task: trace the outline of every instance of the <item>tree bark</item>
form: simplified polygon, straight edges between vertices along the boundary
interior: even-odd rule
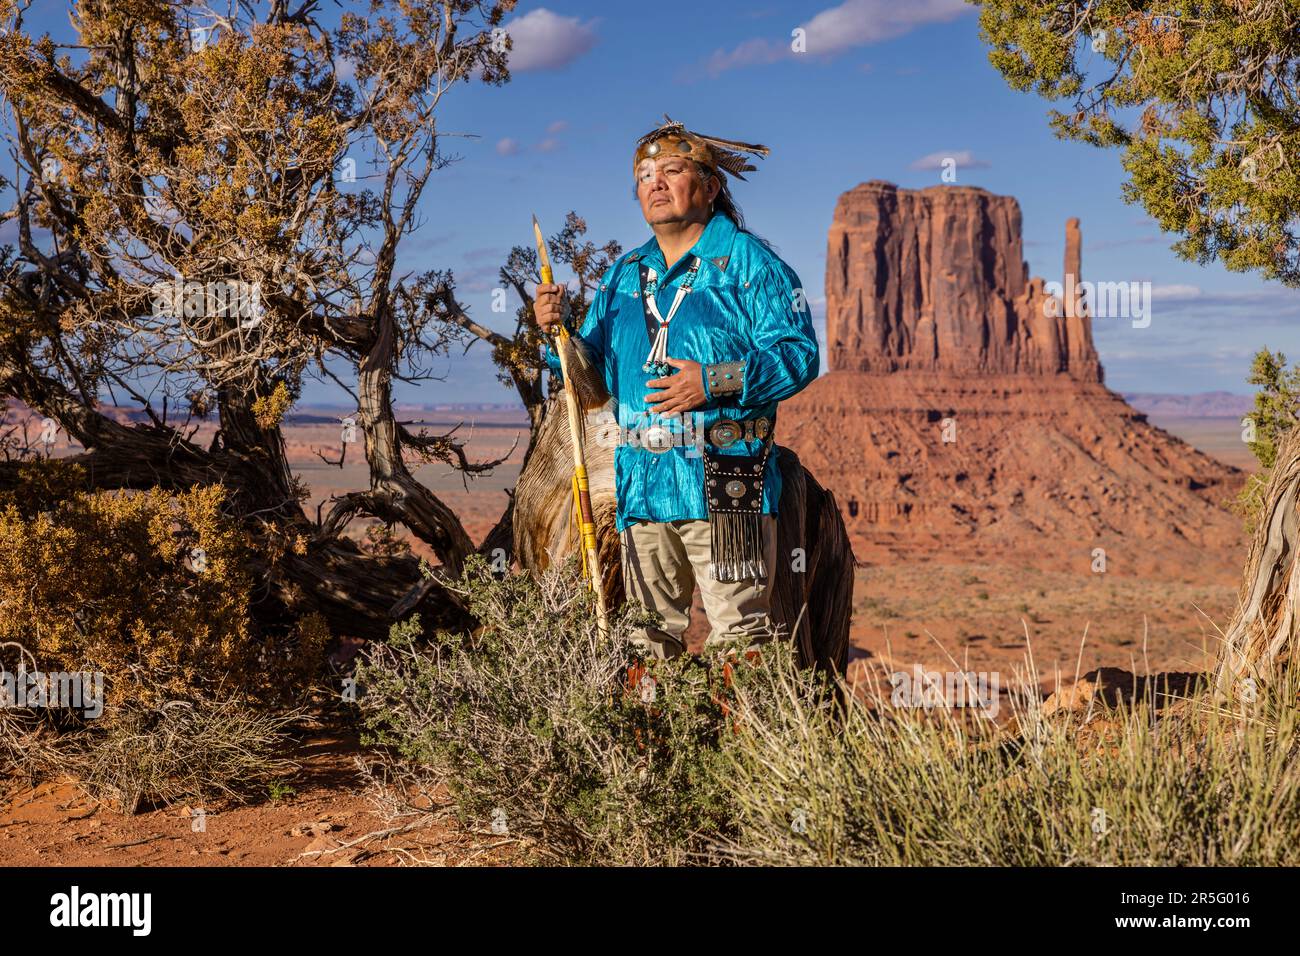
[[[86,406],[59,382],[0,358],[0,394],[16,396],[31,408],[58,420],[69,434],[88,449],[65,460],[84,468],[88,490],[149,489],[183,492],[196,485],[222,484],[230,494],[231,512],[239,518],[255,515],[260,519],[248,525],[251,535],[263,532],[262,520],[277,519],[281,531],[302,533],[309,541],[306,555],[287,554],[276,575],[267,566],[256,569],[267,575],[275,601],[300,614],[316,610],[325,616],[334,634],[384,639],[393,621],[392,611],[421,580],[419,561],[412,557],[383,558],[361,552],[355,544],[316,527],[306,517],[292,491],[291,478],[278,430],[269,437],[246,409],[232,403],[221,414],[223,438],[208,450],[184,439],[175,429],[157,424],[124,425]],[[462,627],[470,621],[458,600],[435,581],[423,586],[418,604],[425,626]],[[7,468],[0,464],[0,485],[5,484]],[[406,612],[416,608],[408,601]]]
[[[1252,700],[1262,685],[1278,679],[1293,661],[1295,643],[1300,630],[1300,617],[1297,613],[1300,591],[1300,523],[1296,514],[1300,496],[1300,429],[1293,428],[1283,439],[1263,495],[1264,502],[1240,585],[1238,608],[1224,634],[1214,680],[1215,692],[1224,698]]]

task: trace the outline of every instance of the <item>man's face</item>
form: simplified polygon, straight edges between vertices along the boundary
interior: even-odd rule
[[[707,187],[702,181],[693,161],[676,155],[657,158],[644,158],[636,170],[637,194],[645,220],[651,225],[685,221],[707,221],[709,207],[719,188],[716,177],[712,178]]]

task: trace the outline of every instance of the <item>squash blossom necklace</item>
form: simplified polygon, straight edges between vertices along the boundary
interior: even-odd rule
[[[647,266],[643,284],[643,296],[644,304],[657,322],[658,326],[642,371],[664,377],[673,370],[667,363],[667,334],[668,326],[686,295],[690,293],[701,263],[700,257],[695,256],[688,271],[679,286],[667,316],[661,314],[655,301],[655,296],[658,286],[658,275],[654,269]]]

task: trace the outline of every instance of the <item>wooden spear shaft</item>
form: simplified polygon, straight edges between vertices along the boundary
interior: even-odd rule
[[[583,421],[577,393],[569,374],[565,347],[570,338],[567,329],[560,323],[555,334],[556,344],[555,350],[560,362],[574,461],[574,483],[579,515],[581,547],[590,583],[595,592],[597,608],[597,626],[601,637],[608,637],[608,620],[595,529],[594,514],[591,503],[583,440]],[[533,224],[539,257],[539,270],[543,284],[551,284],[554,280],[551,264],[539,224],[534,214]]]

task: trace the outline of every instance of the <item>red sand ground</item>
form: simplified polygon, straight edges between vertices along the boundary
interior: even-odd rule
[[[921,666],[947,670],[954,659],[965,669],[1012,672],[1026,657],[1026,635],[1045,690],[1054,688],[1058,669],[1064,681],[1100,665],[1124,667],[1137,673],[1202,670],[1216,653],[1217,627],[1224,627],[1234,607],[1239,573],[1222,562],[1168,569],[1158,578],[1039,569],[1010,552],[1001,561],[877,561],[856,571],[850,679],[873,666],[884,672]],[[337,848],[387,826],[368,799],[352,758],[361,751],[356,740],[321,730],[307,735],[291,755],[302,766],[291,796],[206,815],[206,832],[194,832],[183,808],[125,816],[85,798],[71,781],[30,787],[12,780],[0,794],[0,865],[400,865],[418,860],[460,866],[505,862],[519,849],[509,838],[461,829],[447,814],[419,830],[366,840],[352,848]],[[419,476],[461,514],[471,536],[479,540],[497,520],[519,469],[516,462],[465,485],[445,466],[423,466]],[[365,485],[365,472],[355,445],[344,468],[330,467],[314,455],[317,449],[336,459],[340,426],[327,423],[293,427],[289,433],[290,452],[318,502]],[[462,421],[476,459],[503,456],[518,434],[521,448],[527,434],[519,414],[495,411],[424,413],[434,431]],[[1239,440],[1236,419],[1157,419],[1151,421],[1228,463],[1249,469],[1253,462]],[[698,600],[690,635],[696,648],[706,632]],[[365,534],[360,522],[349,533]]]
[[[128,816],[88,798],[71,780],[28,786],[13,781],[0,795],[0,866],[363,866],[423,864],[455,866],[506,862],[517,846],[509,836],[469,832],[454,823],[445,804],[435,810],[430,822],[411,831],[384,833],[407,822],[386,822],[364,792],[366,783],[352,761],[361,750],[355,738],[319,731],[306,735],[289,755],[301,768],[292,785],[295,792],[276,800],[266,799],[248,806],[194,813],[192,807],[176,807]]]

